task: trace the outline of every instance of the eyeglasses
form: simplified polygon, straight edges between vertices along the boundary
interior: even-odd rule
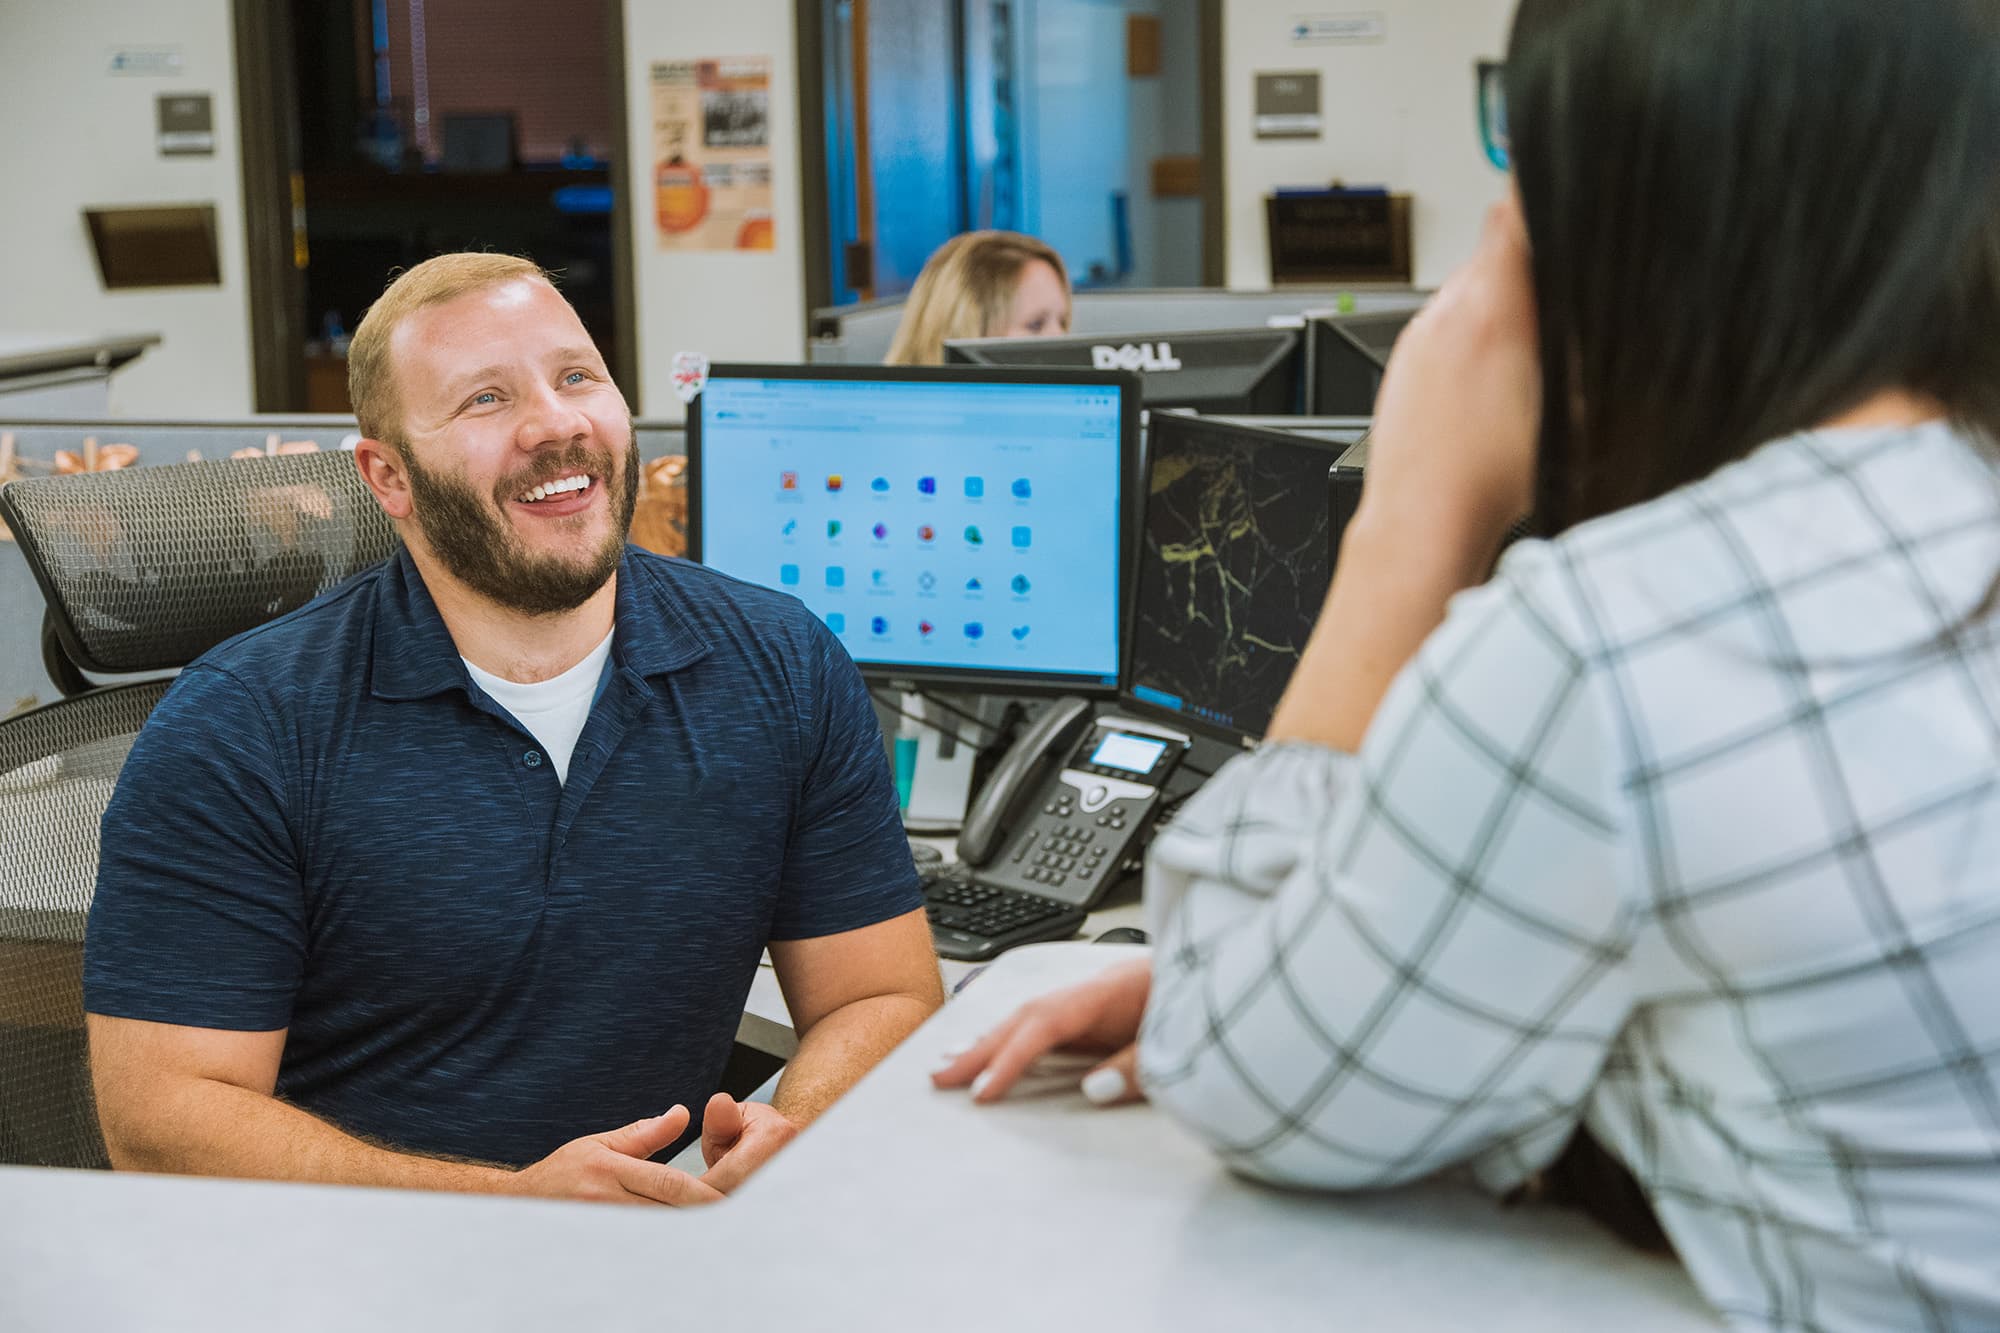
[[[1476,66],[1476,92],[1478,116],[1483,148],[1488,159],[1498,170],[1509,170],[1511,162],[1505,87],[1505,64],[1497,61],[1479,61]]]

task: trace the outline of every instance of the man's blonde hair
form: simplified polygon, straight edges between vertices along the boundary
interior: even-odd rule
[[[553,284],[549,274],[530,259],[498,254],[463,252],[435,256],[398,275],[366,312],[351,341],[348,357],[349,396],[363,436],[400,444],[401,427],[389,348],[396,328],[413,313],[501,283],[528,277]]]
[[[1004,331],[1024,266],[1037,259],[1050,265],[1065,287],[1065,324],[1070,314],[1069,283],[1063,262],[1054,249],[1036,238],[1010,231],[987,230],[964,233],[942,245],[926,263],[910,293],[886,365],[941,365],[945,340],[992,336]]]

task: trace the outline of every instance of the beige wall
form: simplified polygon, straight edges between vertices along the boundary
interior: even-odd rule
[[[794,22],[792,0],[735,0],[705,4],[625,0],[629,133],[634,162],[635,194],[633,210],[640,409],[650,417],[678,420],[684,413],[670,380],[673,357],[682,350],[701,352],[712,360],[799,361],[803,356],[806,335]],[[775,251],[736,253],[672,253],[659,250],[654,208],[650,68],[655,61],[728,56],[769,56],[772,70],[770,121],[774,175]]]
[[[1485,160],[1479,140],[1473,84],[1476,60],[1501,57],[1516,0],[1361,0],[1325,12],[1382,14],[1387,40],[1367,45],[1301,45],[1292,41],[1292,26],[1304,8],[1294,0],[1224,0],[1224,149],[1228,286],[1249,288],[1269,285],[1263,198],[1276,186],[1323,184],[1336,177],[1350,184],[1382,184],[1414,196],[1413,244],[1417,284],[1433,287],[1473,251],[1484,210],[1505,188],[1505,177]],[[1318,70],[1325,128],[1319,140],[1258,141],[1252,132],[1254,73]]]
[[[121,415],[178,417],[241,414],[251,409],[251,377],[230,0],[0,0],[0,190],[0,329],[10,333],[158,332],[164,341],[112,379],[112,408]],[[108,292],[100,284],[80,210],[84,205],[213,202],[220,231],[221,286]],[[203,91],[212,97],[217,149],[212,157],[161,157],[155,144],[157,95]],[[178,76],[115,76],[108,72],[113,48],[170,45],[183,55]]]

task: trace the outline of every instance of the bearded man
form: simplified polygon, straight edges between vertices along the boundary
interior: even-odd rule
[[[575,312],[534,263],[502,256],[458,253],[429,260],[396,278],[360,324],[349,355],[360,473],[405,540],[397,556],[295,612],[222,644],[182,673],[137,740],[104,823],[101,869],[86,945],[85,1002],[100,1120],[119,1168],[672,1204],[716,1200],[742,1180],[941,1004],[940,976],[867,689],[836,639],[796,600],[625,544],[640,477],[630,411]],[[769,1107],[715,1092],[760,955],[767,945],[801,1041]],[[649,1161],[687,1133],[701,1106],[704,1176]]]

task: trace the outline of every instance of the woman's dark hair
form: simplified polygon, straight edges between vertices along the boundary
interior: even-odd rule
[[[1512,156],[1532,248],[1545,389],[1536,514],[1545,533],[1663,494],[1770,440],[1808,428],[1890,387],[1931,396],[1976,438],[2000,443],[2000,7],[1992,0],[1522,0],[1505,73]]]

